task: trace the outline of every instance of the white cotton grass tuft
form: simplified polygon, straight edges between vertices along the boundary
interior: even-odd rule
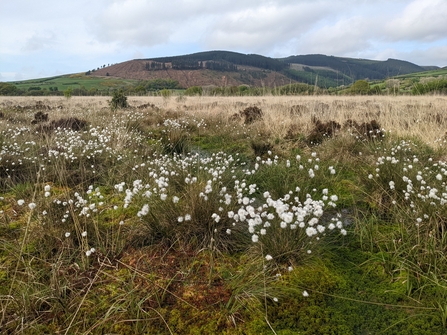
[[[148,204],[144,204],[141,210],[137,212],[137,216],[139,217],[146,216],[149,212],[149,206]]]
[[[85,254],[88,258],[89,257],[94,253],[96,252],[96,249],[92,247],[92,248],[86,251]]]
[[[113,190],[113,199],[103,188],[90,184],[84,194],[78,191],[71,200],[59,199],[49,184],[44,184],[43,188],[45,197],[55,196],[51,201],[55,206],[69,206],[86,221],[86,228],[99,213],[113,209],[117,228],[124,225],[124,217],[132,223],[131,213],[150,225],[152,219],[144,219],[151,211],[154,217],[168,215],[160,219],[170,224],[180,226],[193,219],[189,213],[195,213],[198,224],[203,220],[184,191],[195,192],[201,206],[212,206],[209,215],[214,231],[226,233],[225,240],[237,238],[242,230],[250,234],[252,243],[267,240],[280,226],[286,235],[302,231],[298,235],[302,236],[305,254],[313,240],[317,240],[327,234],[341,232],[335,225],[335,221],[326,223],[322,218],[326,207],[334,206],[339,197],[331,195],[329,187],[322,190],[315,186],[308,189],[307,185],[293,185],[281,198],[276,198],[276,192],[250,182],[236,173],[241,168],[247,177],[267,169],[277,166],[286,166],[292,173],[299,172],[305,177],[317,178],[321,176],[328,177],[328,173],[335,174],[335,167],[324,168],[316,152],[304,157],[297,155],[296,159],[282,160],[273,153],[265,160],[261,157],[256,158],[257,169],[245,167],[231,156],[224,153],[214,154],[204,158],[199,155],[183,156],[160,156],[149,161],[133,164],[132,171],[138,171],[137,179],[124,182],[117,182]],[[181,122],[177,120],[172,120],[167,123],[167,127],[177,127]],[[100,134],[99,128],[92,127],[90,132],[96,139]],[[71,215],[59,218],[58,222],[69,223]],[[58,157],[71,150],[65,149],[53,154]],[[194,177],[192,166],[198,166],[200,173]],[[226,170],[232,173],[232,179],[226,179]],[[87,158],[93,160],[94,154],[85,152]],[[22,200],[17,203],[22,206],[26,202]],[[187,188],[177,187],[178,182]],[[266,254],[275,250],[265,250]],[[86,237],[87,233],[83,231],[82,236]]]

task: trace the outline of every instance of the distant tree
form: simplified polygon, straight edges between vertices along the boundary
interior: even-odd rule
[[[146,94],[146,88],[142,85],[141,84],[139,85],[134,88],[134,92],[138,95],[141,95]]]
[[[97,95],[98,93],[98,89],[94,87],[90,88],[88,91],[88,95]]]
[[[8,83],[0,83],[0,95],[11,96],[18,95],[19,91],[18,89],[15,85]]]
[[[72,97],[72,93],[73,91],[71,87],[68,88],[63,92],[65,97],[66,98],[68,99]]]
[[[431,94],[435,93],[440,94],[447,94],[447,79],[441,79],[437,80],[432,80],[424,83],[420,82],[421,83],[415,83],[412,90],[412,94],[417,95],[426,94],[431,93]]]
[[[351,94],[362,95],[369,94],[370,92],[370,87],[369,83],[365,80],[358,80],[351,86],[350,90]]]
[[[249,93],[250,87],[247,85],[242,85],[238,86],[238,91],[239,95],[248,95]]]
[[[203,92],[203,91],[202,87],[198,86],[190,86],[184,93],[185,95],[194,96],[201,96]]]
[[[382,94],[382,90],[380,86],[378,85],[374,85],[376,86],[371,87],[370,92],[371,94],[376,95],[380,95]]]

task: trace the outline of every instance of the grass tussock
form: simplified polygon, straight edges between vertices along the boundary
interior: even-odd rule
[[[126,108],[109,105],[107,98],[49,98],[42,101],[31,98],[3,98],[0,102],[0,329],[7,334],[75,333],[246,334],[291,333],[314,334],[352,334],[375,333],[398,334],[447,334],[446,306],[447,186],[445,99],[436,97],[343,97],[274,97],[121,98]]]

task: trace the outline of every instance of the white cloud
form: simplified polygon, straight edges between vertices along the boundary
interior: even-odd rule
[[[442,39],[446,37],[447,29],[447,1],[443,0],[414,0],[395,18],[386,24],[386,34],[392,41],[401,40],[410,40],[430,42],[441,38]]]
[[[225,0],[212,2],[208,0],[172,0],[168,2],[159,0],[82,0],[69,2],[57,0],[45,0],[44,4],[29,0],[0,1],[0,70],[4,79],[7,73],[22,74],[24,79],[31,78],[43,72],[45,76],[52,76],[56,67],[64,73],[78,72],[94,68],[103,64],[120,62],[135,58],[145,58],[176,55],[217,49],[259,54],[275,57],[284,57],[294,54],[322,53],[337,56],[373,58],[377,59],[398,58],[421,64],[447,65],[447,0],[275,0]]]
[[[327,15],[330,10],[327,6],[323,6],[321,1],[304,3],[291,3],[290,5],[278,6],[271,2],[266,5],[252,8],[244,8],[240,10],[235,10],[219,16],[208,32],[205,39],[205,45],[211,48],[218,48],[246,50],[248,52],[271,52],[272,50],[300,37],[306,30],[314,26]]]
[[[396,57],[394,58],[402,59],[410,61],[419,65],[437,65],[442,67],[447,66],[447,61],[446,57],[447,53],[447,44],[442,46],[437,46],[421,49],[416,49],[405,52],[400,52],[402,51],[395,50]]]
[[[332,25],[326,25],[316,30],[311,32],[304,37],[302,42],[304,46],[300,51],[310,53],[321,53],[331,55],[343,55],[355,53],[369,49],[371,46],[371,32],[375,25],[376,24],[368,19],[369,18],[359,16],[341,19]]]

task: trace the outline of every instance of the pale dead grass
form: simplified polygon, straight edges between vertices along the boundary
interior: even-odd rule
[[[444,140],[447,128],[447,98],[440,96],[365,96],[297,96],[293,97],[279,96],[245,97],[187,97],[181,100],[173,96],[168,99],[160,97],[128,97],[129,104],[134,107],[149,103],[172,115],[183,113],[199,119],[209,120],[213,119],[228,120],[233,115],[250,106],[257,106],[264,112],[263,120],[252,126],[260,134],[274,138],[284,138],[291,127],[305,134],[310,132],[312,128],[312,118],[319,118],[322,122],[333,120],[343,125],[349,119],[354,120],[360,123],[375,120],[388,132],[404,136],[415,136],[428,144],[438,144]],[[62,97],[0,97],[0,109],[18,105],[23,106],[33,106],[39,101],[51,107],[62,106],[62,109],[53,109],[49,111],[51,119],[70,116],[82,117],[93,119],[99,114],[103,115],[107,114],[108,101],[111,97],[73,97],[69,99]],[[291,114],[292,106],[299,106],[300,112]]]

